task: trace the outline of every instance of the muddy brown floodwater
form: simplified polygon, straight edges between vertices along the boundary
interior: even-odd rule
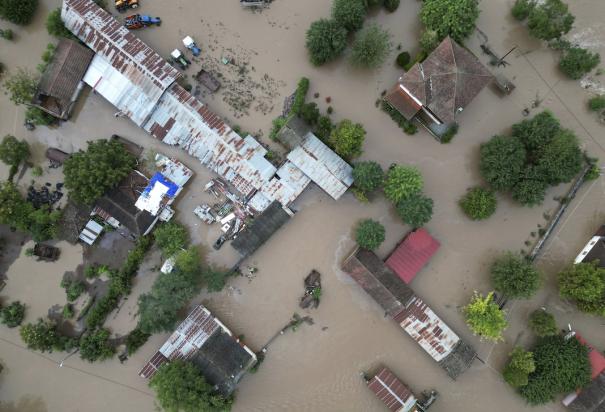
[[[500,372],[513,345],[532,343],[525,324],[529,312],[542,305],[554,312],[561,327],[570,323],[601,351],[605,340],[601,319],[583,315],[558,298],[553,275],[573,258],[590,234],[603,222],[604,178],[583,186],[537,263],[544,272],[544,286],[534,299],[508,304],[509,327],[501,344],[482,343],[465,327],[460,310],[475,290],[489,292],[488,266],[494,256],[504,250],[519,250],[557,204],[553,198],[566,192],[564,185],[549,191],[544,206],[523,209],[502,196],[496,214],[484,223],[469,222],[455,204],[466,188],[481,182],[477,169],[479,144],[497,133],[505,133],[538,95],[542,106],[553,111],[564,126],[573,129],[591,155],[605,158],[605,128],[585,109],[588,96],[602,86],[603,78],[584,78],[585,91],[578,82],[566,80],[557,72],[555,55],[527,35],[527,30],[509,16],[512,0],[482,0],[478,26],[489,38],[490,46],[500,54],[518,46],[507,59],[512,65],[499,70],[515,81],[518,89],[504,99],[488,88],[460,115],[460,131],[452,143],[441,146],[423,131],[409,137],[373,105],[382,91],[390,86],[400,73],[391,61],[373,73],[350,68],[344,58],[320,68],[310,67],[304,49],[304,33],[311,21],[329,14],[329,0],[275,0],[269,8],[259,13],[241,10],[236,0],[176,0],[168,2],[143,0],[140,12],[163,17],[163,26],[136,33],[164,56],[180,45],[182,36],[193,35],[204,53],[189,75],[202,63],[219,70],[224,55],[248,62],[245,81],[254,91],[255,101],[238,100],[224,91],[206,99],[211,108],[246,131],[264,130],[264,143],[272,120],[281,110],[283,98],[292,92],[301,75],[311,78],[310,99],[326,110],[325,97],[331,96],[335,119],[350,118],[364,125],[368,133],[362,158],[376,160],[386,167],[393,162],[417,165],[425,176],[427,194],[435,199],[435,215],[427,227],[443,246],[412,286],[456,332],[475,346],[481,358],[455,383],[407,337],[351,279],[339,270],[340,262],[353,246],[351,228],[358,219],[369,217],[379,220],[387,227],[387,240],[377,253],[384,257],[407,231],[385,200],[379,197],[370,204],[360,204],[348,193],[337,203],[313,186],[296,203],[300,212],[249,260],[260,269],[254,279],[235,278],[223,293],[200,295],[194,300],[205,304],[254,349],[258,349],[298,311],[312,317],[315,323],[279,338],[270,348],[265,362],[256,374],[245,376],[238,390],[234,411],[359,411],[382,410],[382,405],[364,386],[359,373],[384,363],[416,392],[434,387],[441,395],[431,411],[564,411],[559,402],[531,409],[502,381]],[[136,355],[123,365],[114,360],[98,364],[84,363],[75,356],[67,360],[63,369],[56,366],[64,354],[39,354],[24,349],[16,330],[1,329],[0,356],[5,369],[0,377],[0,399],[7,411],[152,411],[154,395],[136,372],[167,336],[155,335]],[[0,95],[0,134],[12,133],[36,143],[72,151],[84,147],[86,140],[120,134],[148,148],[180,158],[197,173],[177,204],[178,218],[191,228],[193,240],[206,250],[216,237],[190,211],[205,197],[201,189],[211,175],[181,150],[164,146],[142,132],[126,119],[115,120],[112,107],[98,96],[88,94],[72,121],[56,129],[39,128],[31,134],[22,127],[24,112]],[[63,298],[56,279],[78,263],[79,246],[64,246],[64,257],[55,265],[35,264],[21,256],[8,269],[9,282],[1,297],[28,302],[28,321],[44,314],[45,308]],[[34,68],[49,38],[43,29],[43,15],[60,4],[58,0],[42,0],[38,19],[26,29],[15,28],[17,42],[0,44],[0,59],[11,71],[20,66]],[[577,0],[568,3],[576,18],[573,38],[605,56],[604,1]],[[394,44],[414,53],[420,28],[417,16],[421,2],[404,0],[395,14],[373,13],[369,18],[390,29]],[[312,268],[322,273],[323,295],[319,309],[307,312],[298,310],[297,300],[302,291],[302,281]],[[130,301],[110,325],[124,331],[132,324],[135,308]],[[228,244],[219,252],[208,252],[210,262],[231,266],[236,258]],[[467,44],[482,60],[479,37],[474,35]],[[140,279],[140,292],[149,289],[152,279]]]

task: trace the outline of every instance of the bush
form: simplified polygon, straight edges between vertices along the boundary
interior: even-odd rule
[[[475,29],[475,22],[479,15],[478,0],[425,0],[422,5],[420,16],[422,23],[429,29],[436,31],[440,40],[448,36],[460,43],[472,33]]]
[[[202,269],[201,276],[202,280],[206,285],[208,292],[219,292],[223,290],[226,285],[226,282],[229,276],[231,276],[235,273],[227,271],[218,269],[211,266],[208,266]]]
[[[10,135],[5,135],[0,144],[0,160],[4,163],[10,166],[18,166],[29,157],[30,153],[29,146],[27,142],[23,140],[19,140]]]
[[[74,310],[72,305],[68,303],[69,304],[64,305],[62,312],[62,317],[65,319],[69,319],[73,318],[74,314]]]
[[[381,29],[378,25],[373,24],[363,30],[357,35],[353,44],[350,59],[353,65],[364,68],[376,68],[383,64],[390,52],[392,45],[390,39],[391,36],[389,32]]]
[[[589,101],[589,106],[590,110],[595,111],[600,111],[604,109],[605,109],[605,95],[599,95],[601,96],[596,96],[592,97]]]
[[[50,126],[57,123],[57,119],[53,116],[36,107],[29,106],[31,107],[27,107],[25,114],[25,120],[38,126]]]
[[[400,4],[400,0],[384,0],[384,4],[383,2],[384,7],[387,11],[392,13],[392,12],[396,11]]]
[[[568,10],[568,6],[560,0],[545,0],[544,2],[532,8],[529,13],[528,18],[528,27],[531,35],[539,39],[547,41],[560,38],[564,34],[568,33],[571,29],[575,18]]]
[[[443,144],[451,142],[451,141],[456,135],[459,129],[459,127],[458,123],[453,123],[455,124],[450,125],[447,130],[443,134],[439,136],[439,142]]]
[[[361,29],[366,15],[366,7],[363,0],[334,0],[332,7],[332,17],[337,24],[343,27],[349,32]]]
[[[554,316],[548,312],[542,309],[538,309],[531,313],[529,320],[529,327],[538,337],[553,336],[557,334],[558,330]]]
[[[99,276],[99,272],[96,265],[88,265],[84,270],[84,274],[87,279],[91,279],[95,278]]]
[[[334,20],[321,19],[312,23],[306,34],[306,48],[308,49],[311,63],[317,66],[324,64],[340,56],[345,50],[347,43],[347,30]]]
[[[388,170],[384,185],[385,196],[394,203],[397,204],[404,199],[422,191],[423,187],[423,179],[421,173],[417,168],[410,166],[405,166],[395,165]]]
[[[114,356],[115,350],[113,346],[109,343],[110,332],[105,329],[99,329],[83,336],[80,340],[80,357],[84,360],[91,362],[108,359]]]
[[[162,254],[167,258],[171,257],[181,250],[185,248],[189,240],[189,234],[186,228],[181,224],[174,222],[168,222],[160,225],[154,230],[154,237],[158,247],[162,250]]]
[[[520,140],[528,152],[538,151],[544,148],[552,141],[554,137],[561,129],[559,121],[554,117],[552,113],[548,111],[544,111],[529,119],[526,119],[512,126],[512,135]]]
[[[61,18],[61,9],[57,8],[49,13],[46,22],[46,26],[48,33],[52,36],[59,37],[72,38],[74,37],[70,31],[66,28]]]
[[[579,309],[585,312],[597,314],[601,315],[605,315],[605,269],[600,268],[597,261],[588,263],[580,263],[572,265],[558,274],[558,278],[559,292],[561,297],[574,300],[577,304]]]
[[[422,227],[431,220],[433,209],[433,200],[420,193],[415,193],[401,200],[396,206],[397,213],[404,222],[414,228]]]
[[[506,382],[510,384],[512,387],[516,388],[527,385],[529,374],[535,371],[536,368],[532,352],[525,351],[522,347],[516,346],[510,354],[510,360],[503,372],[503,376]]]
[[[351,159],[360,156],[362,153],[362,148],[366,132],[361,124],[355,124],[349,120],[342,120],[331,133],[330,138],[330,142],[336,153],[346,159]]]
[[[281,116],[276,118],[272,121],[272,128],[269,134],[270,139],[276,141],[278,138],[278,134],[287,123],[288,121],[289,120]]]
[[[310,86],[310,82],[308,78],[302,77],[298,82],[293,103],[290,112],[297,115],[299,114],[305,102],[306,97],[308,90]]]
[[[377,249],[385,240],[385,229],[383,225],[376,221],[371,219],[366,219],[359,222],[356,228],[355,233],[356,242],[364,249],[373,250]]]
[[[514,137],[494,136],[490,141],[481,144],[480,151],[480,170],[481,174],[494,190],[503,191],[512,189],[519,180],[526,160],[526,152],[520,140]]]
[[[473,220],[481,220],[486,219],[492,215],[496,211],[497,205],[497,200],[493,191],[479,187],[475,187],[468,191],[463,198],[459,201],[459,205],[467,216]]]
[[[419,41],[421,50],[427,55],[431,53],[439,44],[441,40],[437,31],[426,28],[422,33]],[[403,70],[409,70],[410,66],[406,66]],[[420,59],[416,59],[417,62]]]
[[[540,176],[536,173],[534,167],[525,172],[524,175],[529,177],[524,177],[512,188],[512,196],[514,200],[525,206],[533,206],[541,204],[544,200],[548,184],[542,180]]]
[[[473,333],[488,340],[496,342],[503,339],[502,332],[507,326],[507,322],[505,318],[504,313],[493,300],[493,292],[490,292],[485,298],[476,292],[468,305],[463,309],[467,324]]]
[[[511,12],[514,18],[520,21],[527,19],[530,13],[536,4],[534,0],[516,0]]]
[[[600,177],[600,168],[596,165],[592,165],[588,172],[587,172],[585,176],[585,180],[590,181],[590,180],[594,180]]]
[[[62,287],[65,288],[66,293],[68,302],[72,302],[78,299],[79,296],[86,291],[86,287],[84,283],[77,281],[62,281],[61,284]]]
[[[412,122],[408,120],[389,104],[386,100],[382,100],[381,105],[381,109],[387,113],[397,124],[406,134],[412,135],[417,132],[417,126]]]
[[[139,348],[145,344],[151,335],[142,331],[137,327],[131,331],[128,335],[126,339],[126,347],[128,356],[132,356]]]
[[[397,57],[396,62],[399,67],[404,68],[409,64],[411,58],[410,54],[406,51],[405,51],[397,55]]]
[[[304,120],[308,125],[312,126],[316,125],[319,119],[320,115],[319,109],[317,108],[317,104],[313,102],[307,103],[303,105],[301,109],[299,114],[302,120]]]
[[[38,7],[38,0],[0,0],[0,17],[18,25],[26,25],[30,23]]]
[[[334,128],[334,126],[331,121],[329,117],[325,116],[320,116],[318,120],[314,131],[315,135],[319,138],[325,143],[329,143],[329,138]]]
[[[12,30],[10,29],[2,29],[4,30],[0,30],[0,37],[6,40],[10,40],[9,41],[13,40],[14,36],[14,34]]]
[[[579,146],[578,140],[573,132],[567,129],[562,129],[554,136],[550,142],[538,151],[538,156],[536,170],[538,174],[537,178],[551,185],[570,182],[582,169],[584,162],[583,154]]]
[[[12,328],[16,327],[20,325],[25,315],[25,305],[18,301],[14,301],[9,305],[1,309],[0,316],[1,314],[2,323],[6,325],[7,327]]]
[[[38,177],[42,176],[43,172],[43,170],[41,166],[34,166],[32,169],[32,176],[37,177]]]
[[[493,283],[496,290],[502,293],[509,298],[528,298],[534,295],[540,285],[540,274],[526,258],[509,252],[495,260],[491,267],[491,274]]]
[[[597,67],[600,62],[600,55],[597,53],[591,53],[590,51],[580,47],[572,47],[563,52],[562,56],[559,62],[559,67],[563,73],[572,79],[576,80],[588,73],[596,67]]]
[[[61,338],[57,332],[55,324],[38,318],[38,322],[34,324],[30,323],[21,327],[20,332],[20,336],[29,349],[43,351],[41,352],[50,351],[61,346]]]
[[[354,186],[365,194],[369,194],[379,188],[382,184],[384,180],[384,173],[381,167],[377,162],[371,161],[366,161],[362,162],[355,163],[353,170]]]

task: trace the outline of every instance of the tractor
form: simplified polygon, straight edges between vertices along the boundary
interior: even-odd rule
[[[125,18],[125,24],[124,22],[125,27],[131,30],[140,29],[144,27],[155,25],[160,26],[161,24],[161,19],[158,17],[153,17],[146,15],[135,14]]]
[[[139,7],[139,0],[115,0],[115,6],[118,11],[118,12],[122,13],[129,9],[135,9]]]
[[[185,70],[191,63],[184,55],[179,49],[174,49],[171,53],[171,63],[178,65],[182,70]]]

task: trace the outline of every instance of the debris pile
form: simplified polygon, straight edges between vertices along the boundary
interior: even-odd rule
[[[60,200],[63,196],[61,190],[63,186],[63,183],[56,183],[56,190],[49,190],[49,187],[51,187],[51,183],[46,183],[46,185],[41,187],[38,191],[33,185],[29,186],[27,194],[27,200],[32,203],[35,208],[37,209],[45,205],[52,206]]]
[[[313,269],[310,274],[304,279],[305,292],[303,296],[300,300],[299,306],[304,309],[311,308],[316,308],[319,306],[322,289],[321,288],[321,277],[320,273]]]

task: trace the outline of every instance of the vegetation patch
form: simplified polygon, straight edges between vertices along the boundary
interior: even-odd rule
[[[376,221],[371,219],[366,219],[359,222],[355,230],[355,238],[360,247],[370,250],[375,250],[385,241],[385,229],[383,225]]]
[[[417,133],[418,129],[416,125],[412,122],[408,120],[395,109],[386,101],[382,99],[381,104],[381,109],[386,112],[397,125],[407,134],[412,135]]]
[[[493,300],[493,292],[488,293],[486,297],[476,292],[470,302],[463,310],[466,322],[473,333],[484,339],[495,342],[503,340],[502,332],[507,327],[508,323],[504,313]]]
[[[536,269],[525,257],[509,252],[495,260],[491,267],[491,273],[492,279],[495,289],[509,298],[529,298],[534,295],[540,286],[540,274]]]
[[[494,191],[480,187],[475,187],[471,189],[460,199],[459,204],[461,208],[467,216],[473,220],[483,220],[488,218],[495,213],[497,206],[497,200]]]

